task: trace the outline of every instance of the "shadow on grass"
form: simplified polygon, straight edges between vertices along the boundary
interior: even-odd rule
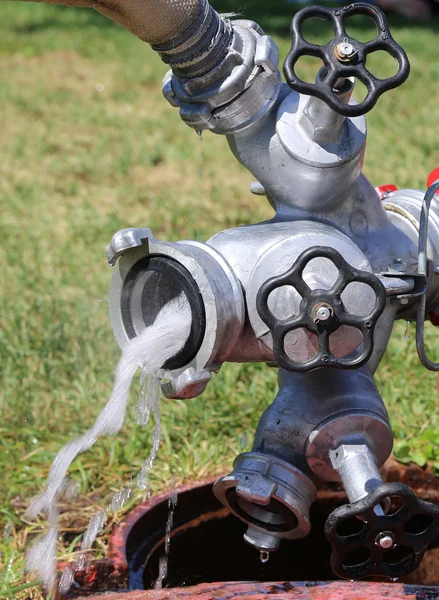
[[[292,17],[300,9],[300,5],[290,5],[284,0],[211,0],[211,4],[220,12],[235,12],[241,17],[256,21],[268,34],[282,36],[289,36],[289,30]],[[55,15],[50,15],[43,19],[15,25],[14,30],[18,33],[28,34],[51,29],[62,30],[85,29],[89,27],[106,29],[120,27],[99,13],[91,9],[57,7],[58,10],[76,11],[80,18],[57,19]],[[313,19],[311,23],[305,24],[305,33],[311,29],[315,37],[327,35],[329,25],[326,21],[319,19]],[[373,30],[371,18],[359,16],[352,19],[353,27],[360,30]],[[410,22],[405,18],[393,15],[388,16],[390,28],[395,29],[408,26]],[[436,30],[439,29],[439,14],[427,22],[416,22],[416,28],[422,27]]]
[[[13,26],[14,31],[19,34],[28,34],[37,33],[53,29],[57,31],[81,30],[89,27],[106,29],[110,28],[121,28],[109,19],[92,9],[57,6],[50,6],[56,11],[51,11],[51,14],[45,17],[22,23],[18,23]],[[58,19],[57,12],[60,16]],[[69,18],[65,18],[67,14]]]
[[[238,12],[244,17],[257,21],[261,27],[271,34],[284,36],[289,34],[289,29],[291,20],[296,12],[302,7],[296,4],[288,4],[286,0],[212,0],[211,2],[217,10],[224,12]],[[407,27],[411,23],[408,19],[395,15],[388,15],[388,21],[391,30],[403,27]],[[367,17],[355,17],[353,21],[353,27],[361,29],[372,29],[371,24],[371,19]],[[416,22],[416,26],[437,30],[439,26],[439,14],[432,19],[425,22]],[[317,35],[326,32],[326,25],[324,21],[315,19],[313,22],[314,33]],[[326,2],[322,0],[319,3],[317,0],[314,4],[321,4],[334,7],[337,2]]]

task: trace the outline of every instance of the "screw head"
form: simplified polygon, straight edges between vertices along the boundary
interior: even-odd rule
[[[325,303],[320,303],[315,305],[312,311],[312,318],[315,324],[321,323],[322,322],[326,322],[332,318],[334,314],[333,308],[329,304]]]
[[[352,59],[357,53],[357,51],[353,44],[351,44],[348,40],[344,40],[344,41],[340,43],[335,46],[335,54],[337,58],[341,61],[348,61]]]
[[[340,45],[341,47],[340,49],[341,53],[345,55],[346,56],[351,56],[354,52],[355,50],[352,44],[344,42]]]
[[[329,308],[321,306],[316,312],[316,316],[319,321],[326,321],[331,317],[331,313],[329,309]]]
[[[392,532],[384,531],[386,532],[381,532],[376,538],[375,543],[384,550],[386,550],[390,549],[394,546],[395,542],[395,536]]]

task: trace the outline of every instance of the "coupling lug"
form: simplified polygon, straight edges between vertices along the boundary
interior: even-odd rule
[[[236,493],[242,498],[248,501],[264,506],[269,505],[272,497],[275,493],[278,487],[277,484],[265,478],[258,475],[253,476],[247,476],[239,480],[236,489]]]
[[[212,377],[210,369],[204,369],[197,372],[194,368],[190,367],[178,376],[176,378],[162,384],[161,388],[166,398],[171,399],[191,399],[197,397],[202,394],[205,390]]]
[[[120,230],[114,234],[110,243],[106,246],[105,251],[108,261],[111,266],[115,265],[119,257],[129,250],[138,247],[145,246],[149,240],[155,240],[154,236],[149,228],[126,228],[121,230]]]
[[[264,75],[267,77],[275,75],[279,61],[279,53],[278,49],[269,36],[263,35],[257,39],[257,45],[254,59],[255,65],[262,67],[264,71]]]

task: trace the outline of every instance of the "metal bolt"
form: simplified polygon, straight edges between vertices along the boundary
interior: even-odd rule
[[[316,318],[320,321],[326,321],[331,317],[331,313],[328,307],[320,307],[316,312]]]
[[[332,318],[334,313],[332,307],[328,304],[320,304],[320,303],[313,307],[312,313],[312,317],[313,321],[317,324],[321,322],[325,322]]]
[[[393,533],[391,532],[381,532],[376,538],[375,543],[383,549],[387,550],[392,548],[394,545],[395,541],[395,537]]]
[[[351,43],[346,40],[338,44],[335,48],[335,53],[337,58],[342,61],[348,61],[352,58],[357,54],[355,47]]]

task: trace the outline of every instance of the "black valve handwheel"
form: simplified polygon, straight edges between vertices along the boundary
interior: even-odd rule
[[[355,369],[361,367],[369,360],[374,348],[374,328],[386,305],[386,294],[384,286],[377,277],[370,273],[358,270],[347,263],[339,252],[329,247],[312,247],[301,254],[288,272],[269,280],[262,285],[257,295],[256,304],[259,315],[271,331],[273,342],[273,350],[277,363],[285,369],[291,371],[306,372],[319,367],[330,367],[342,369]],[[364,317],[355,316],[345,310],[341,297],[347,286],[355,282],[364,283],[371,287],[375,294],[375,305],[371,313]],[[312,290],[303,279],[303,272],[310,261],[317,258],[327,258],[338,268],[339,276],[330,290]],[[285,339],[287,334],[298,329],[306,329],[317,335],[318,349],[316,356],[306,362],[300,362],[290,359],[285,350]],[[362,351],[356,355],[344,358],[337,357],[330,351],[330,335],[342,325],[351,326],[361,331],[363,336]],[[299,314],[289,319],[280,320],[274,316],[268,305],[269,296],[277,289],[284,286],[293,286],[302,297]],[[322,310],[325,319],[318,318]]]
[[[373,108],[382,94],[403,84],[408,78],[410,71],[410,63],[404,50],[396,43],[391,34],[384,14],[378,7],[362,2],[336,9],[320,6],[307,7],[297,13],[291,23],[292,48],[284,63],[284,73],[288,84],[299,93],[319,98],[341,115],[353,117],[365,114]],[[333,23],[335,38],[323,46],[307,42],[302,35],[302,26],[306,20],[315,17],[323,18]],[[345,28],[345,19],[355,15],[369,15],[377,25],[378,35],[375,40],[363,43],[349,36]],[[367,55],[379,50],[386,51],[398,62],[399,69],[396,75],[386,79],[377,79],[366,67]],[[355,76],[367,87],[368,94],[364,101],[359,104],[345,104],[334,92],[337,80]],[[298,60],[304,56],[311,56],[319,58],[323,61],[327,70],[326,76],[322,82],[313,84],[305,82],[298,77],[295,70]]]
[[[421,500],[405,485],[398,483],[382,484],[365,498],[355,503],[346,505],[337,509],[328,517],[325,528],[326,535],[333,548],[331,556],[331,566],[336,575],[345,579],[360,579],[368,577],[387,577],[395,579],[412,572],[419,566],[428,547],[439,536],[439,507]],[[392,506],[396,501],[398,505],[395,513],[391,507],[389,515],[375,508],[388,502]]]

